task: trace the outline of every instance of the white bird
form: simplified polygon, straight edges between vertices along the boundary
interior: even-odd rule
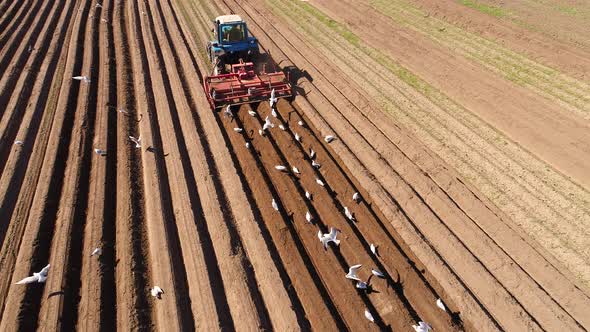
[[[262,129],[263,131],[268,129],[270,128],[274,128],[274,124],[272,124],[268,116],[265,118],[265,122]]]
[[[358,281],[356,285],[356,288],[359,289],[363,289],[363,290],[368,288],[368,284],[367,282],[359,281]]]
[[[29,54],[30,53],[31,53],[33,49],[32,45],[28,45],[28,50],[27,48]]]
[[[310,200],[312,200],[312,196],[307,190],[305,193],[306,198]]]
[[[271,110],[271,115],[276,118],[277,118],[278,114],[277,116],[277,113],[274,108]]]
[[[286,127],[282,124],[281,125],[280,123],[279,128],[284,131],[286,130]]]
[[[418,324],[420,325],[412,325],[415,331],[418,332],[428,332],[432,330],[432,328],[429,324],[422,321],[421,320]]]
[[[287,169],[287,167],[282,165],[276,165],[275,168],[276,169],[280,171],[286,171]]]
[[[162,289],[158,286],[154,286],[150,291],[152,296],[157,298],[160,299],[161,299],[161,295],[164,293]]]
[[[236,127],[236,128],[233,129],[235,132],[240,133],[244,130],[241,128]]]
[[[298,123],[299,126],[303,126],[304,125],[303,121],[299,120]]]
[[[357,192],[355,192],[352,197],[353,201],[358,202],[360,199],[360,194]]]
[[[378,256],[377,252],[377,248],[372,242],[370,245],[370,249],[373,254],[377,256]]]
[[[296,141],[301,142],[301,138],[298,133],[295,133],[295,137]]]
[[[310,223],[312,223],[312,217],[310,212],[308,210],[306,213],[306,221]]]
[[[322,234],[321,230],[320,232],[319,230],[318,236],[325,250],[327,250],[328,245],[331,241],[332,242],[337,246],[338,246],[340,242],[337,238],[338,233],[341,231],[336,228],[332,227],[330,229],[330,233]]]
[[[233,118],[233,114],[231,109],[231,105],[227,105],[227,106],[224,111],[224,116],[229,116],[227,117]]]
[[[40,272],[34,272],[32,276],[27,277],[15,283],[18,284],[24,284],[35,283],[35,282],[39,283],[43,283],[46,281],[48,274],[50,266],[50,264],[49,264],[43,268]]]
[[[102,150],[102,149],[95,148],[94,151],[97,155],[103,156],[106,155],[107,151],[106,153],[106,150]]]
[[[252,110],[249,110],[248,112],[251,117],[252,115],[252,117],[256,116],[256,112]]]
[[[264,136],[264,133],[262,129],[259,129],[258,132],[260,136]]]
[[[312,167],[316,168],[320,168],[321,164],[318,163],[314,160],[312,160]]]
[[[297,167],[293,166],[292,168],[294,173],[296,174],[300,174],[300,172]]]
[[[326,135],[324,139],[326,143],[329,143],[334,140],[334,137],[330,135]]]
[[[14,143],[14,145],[20,145],[18,146],[23,145],[23,141],[17,140],[15,140]]]
[[[323,187],[324,185],[323,181],[317,178],[316,179],[316,183]]]
[[[275,89],[272,89],[270,97],[269,102],[270,107],[273,108],[275,104],[276,104],[278,100],[275,96]]]
[[[128,114],[130,113],[122,108],[119,108],[117,111],[120,113],[124,114]]]
[[[102,18],[101,21],[106,23],[109,21],[106,19]]]
[[[132,142],[136,144],[135,147],[137,148],[141,148],[141,137],[137,138],[133,137],[134,136],[129,136],[129,138]]]
[[[446,311],[446,308],[444,304],[440,298],[439,299],[438,298],[436,302],[437,308],[438,306],[441,310]]]
[[[97,3],[96,6],[98,8],[102,8],[102,5],[99,3]]]
[[[362,281],[361,280],[357,275],[358,270],[360,269],[362,265],[360,264],[356,264],[358,265],[354,265],[349,268],[349,272],[346,274],[346,278],[349,279],[358,281]]]
[[[249,148],[250,147],[250,143],[248,142],[245,143],[246,148]]]
[[[374,322],[374,318],[368,309],[365,309],[365,316],[369,321]]]
[[[310,159],[314,159],[316,155],[316,152],[312,149],[310,147]]]
[[[90,256],[100,255],[99,256],[102,254],[102,249],[98,247],[94,249]]]
[[[373,269],[372,270],[372,274],[380,278],[385,278],[385,275],[381,272],[379,270]]]
[[[344,212],[347,218],[352,221],[356,221],[354,217],[348,208],[345,205],[344,210]]]
[[[272,207],[277,211],[279,210],[278,206],[274,198],[272,200]]]
[[[90,79],[86,76],[77,76],[73,77],[74,80],[83,81],[85,83],[89,83],[90,81]]]

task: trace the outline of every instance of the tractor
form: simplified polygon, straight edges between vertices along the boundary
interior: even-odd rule
[[[256,38],[250,35],[246,24],[239,15],[226,15],[215,18],[213,32],[216,39],[207,43],[207,52],[210,60],[213,65],[213,74],[205,78],[204,87],[208,100],[213,110],[225,106],[259,102],[264,100],[268,100],[273,92],[276,98],[288,98],[293,96],[292,88],[287,76],[283,71],[266,72],[266,64],[257,64],[260,58],[258,42]]]

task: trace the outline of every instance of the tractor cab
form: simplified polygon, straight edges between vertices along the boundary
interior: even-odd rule
[[[247,61],[252,61],[254,56],[259,52],[257,39],[249,35],[246,23],[242,19],[239,15],[224,15],[216,18],[214,22],[214,28],[213,30],[215,39],[207,44],[207,51],[211,62],[215,64],[217,74],[227,72],[231,65],[238,63],[240,59]]]

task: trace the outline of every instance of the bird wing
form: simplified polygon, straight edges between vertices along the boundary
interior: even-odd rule
[[[329,233],[330,238],[335,239],[339,231],[337,228],[333,227],[331,227],[330,230],[330,235]]]
[[[361,268],[362,264],[356,264],[358,265],[354,265],[349,268],[349,273],[352,274],[356,274],[357,271]]]
[[[40,274],[46,276],[48,274],[50,266],[50,264],[49,264],[43,268],[39,273]]]
[[[38,280],[39,280],[37,276],[29,276],[15,283],[18,284],[26,284],[38,282]]]

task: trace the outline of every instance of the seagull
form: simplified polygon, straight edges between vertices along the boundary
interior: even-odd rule
[[[296,141],[301,142],[301,138],[298,133],[295,133],[295,137]]]
[[[233,114],[231,110],[231,105],[227,105],[226,109],[224,111],[224,116],[229,116],[227,117],[233,118]]]
[[[324,185],[323,181],[317,178],[316,179],[316,183],[323,187]]]
[[[126,112],[123,108],[119,108],[117,111],[120,113],[127,114],[129,114],[127,110]]]
[[[102,18],[101,21],[106,23],[109,21],[106,19]]]
[[[279,99],[275,97],[275,89],[272,89],[269,101],[270,108],[271,107],[272,109],[277,102],[278,100]]]
[[[347,218],[352,221],[356,221],[354,217],[347,207],[345,205],[344,210],[344,212]]]
[[[314,150],[310,148],[310,159],[314,159],[316,154]]]
[[[359,281],[358,281],[356,285],[357,290],[358,289],[362,289],[364,290],[368,288],[368,284],[367,282]]]
[[[306,218],[307,222],[312,223],[312,219],[313,220],[310,212],[308,210],[306,213]]]
[[[369,321],[374,322],[374,318],[368,309],[365,309],[365,316]]]
[[[332,227],[330,229],[330,233],[324,234],[322,234],[321,229],[318,233],[318,236],[320,240],[323,245],[325,250],[327,250],[328,244],[332,241],[337,247],[341,241],[337,239],[337,236],[340,231],[339,229]]]
[[[278,206],[274,198],[272,200],[272,207],[277,211],[279,210]]]
[[[235,127],[237,128],[233,128],[234,131],[238,133],[240,133],[244,130],[241,128]]]
[[[276,169],[280,171],[286,171],[287,169],[287,167],[282,165],[276,165],[275,168]]]
[[[262,129],[263,131],[268,129],[270,128],[274,128],[274,124],[272,124],[268,116],[265,118],[265,122]]]
[[[349,279],[358,281],[362,281],[361,280],[357,275],[357,272],[361,267],[363,265],[359,264],[358,265],[354,265],[349,268],[349,272],[346,274],[346,278]]]
[[[422,321],[421,320],[418,324],[420,325],[412,325],[415,331],[418,332],[428,332],[432,330],[432,328],[429,324]]]
[[[306,198],[310,200],[312,200],[312,196],[307,190],[305,193]]]
[[[133,137],[134,136],[129,136],[129,139],[136,144],[135,147],[137,148],[141,148],[141,137],[137,138]]]
[[[98,8],[102,8],[102,5],[99,3],[97,3],[96,6]]]
[[[357,192],[355,192],[352,197],[353,201],[358,202],[360,199],[360,194]]]
[[[319,168],[320,168],[321,164],[318,163],[314,160],[312,160],[312,167]]]
[[[259,129],[258,132],[260,136],[264,136],[264,133],[262,129]]]
[[[40,272],[34,272],[32,276],[27,277],[15,283],[18,284],[24,284],[35,283],[35,282],[39,283],[43,283],[46,281],[48,274],[50,266],[50,264],[49,264],[43,268]]]
[[[380,256],[377,253],[377,248],[372,242],[370,245],[370,249],[373,254],[377,256]]]
[[[372,274],[380,278],[385,278],[385,275],[381,272],[379,270],[373,269],[372,270]]]
[[[281,130],[285,131],[286,129],[286,127],[284,125],[280,124],[279,127]]]
[[[274,108],[271,110],[271,115],[276,118],[277,118],[278,115],[277,114]]]
[[[246,148],[249,148],[250,147],[250,143],[248,142],[245,143]]]
[[[74,80],[83,81],[85,83],[89,83],[91,80],[86,76],[74,76],[73,78]]]
[[[164,293],[162,289],[158,286],[154,286],[150,291],[152,296],[157,298],[160,299],[161,299],[161,295]]]
[[[14,143],[14,145],[20,145],[18,146],[23,145],[23,141],[17,140],[15,140]]]
[[[300,172],[297,167],[293,166],[292,168],[294,173],[296,174],[300,174]]]
[[[94,151],[97,155],[103,156],[106,155],[107,151],[106,153],[106,150],[102,150],[102,149],[95,148]]]
[[[437,299],[436,304],[441,310],[446,311],[446,307],[445,306],[441,299],[439,299],[441,298]]]
[[[31,45],[29,43],[28,50],[27,48],[28,53],[31,53],[33,49]]]
[[[304,125],[303,121],[299,120],[298,123],[299,126],[303,126]]]
[[[94,249],[90,256],[94,256],[96,255],[100,256],[102,253],[102,249],[98,247]]]
[[[329,143],[334,140],[334,137],[330,135],[326,135],[324,139],[326,143]]]
[[[254,117],[255,115],[256,117],[256,112],[252,111],[254,110],[249,110],[248,112],[250,116]]]

